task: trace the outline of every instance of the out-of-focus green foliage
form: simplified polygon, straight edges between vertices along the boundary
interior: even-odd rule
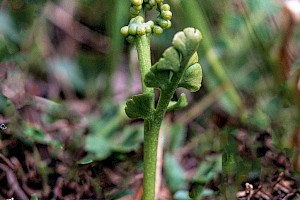
[[[263,170],[261,158],[241,156],[240,143],[237,139],[241,128],[248,131],[247,139],[251,148],[246,150],[255,154],[256,149],[261,147],[254,133],[272,132],[272,147],[287,154],[292,161],[299,150],[293,144],[293,138],[299,126],[300,113],[299,98],[299,89],[295,86],[299,80],[299,63],[300,25],[295,25],[288,45],[291,59],[290,74],[285,80],[282,70],[284,66],[278,56],[283,41],[288,37],[285,25],[290,22],[285,17],[284,3],[268,0],[235,1],[231,0],[208,1],[200,0],[168,0],[173,12],[172,27],[159,37],[152,36],[152,63],[156,63],[170,43],[175,33],[187,26],[198,28],[204,36],[198,53],[203,72],[203,91],[194,94],[175,95],[170,108],[184,107],[174,102],[193,102],[184,111],[170,113],[170,117],[174,124],[167,123],[164,140],[165,154],[163,168],[163,177],[174,199],[220,199],[223,194],[231,195],[226,198],[234,198],[242,183],[246,180],[267,174],[269,169]],[[93,0],[62,1],[28,0],[1,0],[0,5],[0,110],[1,118],[8,128],[6,134],[0,134],[0,139],[4,140],[10,137],[17,139],[29,148],[33,145],[46,145],[54,158],[60,153],[67,153],[74,157],[76,164],[101,163],[117,155],[126,160],[129,153],[141,151],[142,146],[142,134],[140,120],[131,121],[110,105],[123,104],[127,97],[140,92],[140,86],[136,84],[136,65],[137,57],[119,31],[128,21],[130,17],[127,12],[131,2],[124,0],[99,1]],[[8,69],[16,67],[24,73],[26,93],[31,97],[40,96],[50,101],[41,103],[25,97],[23,108],[16,106],[13,100],[8,98],[3,91],[7,77],[3,71],[6,65]],[[98,177],[92,177],[94,188],[98,188],[98,197],[117,198],[133,193],[126,179],[119,191],[108,192],[100,186]],[[185,119],[189,124],[182,124],[177,116],[189,116],[190,108],[202,110],[197,117]],[[35,106],[34,114],[26,112],[30,106]],[[42,113],[37,118],[40,122],[32,120],[38,111]],[[7,148],[0,152],[7,156],[15,156],[6,154],[11,149]],[[216,182],[225,183],[218,186],[219,191],[214,191]],[[205,104],[197,104],[205,99],[209,102]],[[139,116],[148,114],[140,111]],[[149,19],[156,13],[149,13]],[[134,163],[125,169],[133,168]],[[143,165],[139,162],[138,170]],[[41,164],[40,173],[44,170]],[[82,100],[83,104],[75,104]]]
[[[177,191],[187,189],[187,184],[185,178],[184,172],[180,165],[179,165],[178,161],[176,161],[175,157],[169,154],[166,154],[165,156],[164,163],[164,167],[166,175],[167,184],[169,185],[171,191],[174,193]]]

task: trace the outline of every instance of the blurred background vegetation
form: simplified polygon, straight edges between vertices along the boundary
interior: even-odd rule
[[[42,199],[141,199],[143,163],[142,158],[143,136],[142,121],[129,121],[124,112],[124,103],[128,97],[141,92],[136,51],[120,33],[120,28],[128,23],[131,16],[128,11],[130,3],[125,0],[1,0],[0,7],[0,122],[8,128],[0,131],[0,198],[28,199],[32,197]],[[173,14],[172,27],[161,35],[152,37],[151,46],[153,63],[159,59],[162,53],[170,44],[174,34],[188,26],[198,28],[204,36],[199,49],[199,59],[203,69],[203,85],[200,91],[192,94],[186,92],[190,102],[188,108],[167,114],[161,133],[161,141],[158,162],[158,199],[237,199],[236,195],[242,195],[247,183],[251,183],[256,191],[267,195],[296,194],[299,182],[300,158],[300,8],[299,1],[267,0],[222,0],[216,1],[194,0],[168,0]],[[284,192],[275,188],[281,179],[293,181]],[[157,13],[149,13],[149,18]]]

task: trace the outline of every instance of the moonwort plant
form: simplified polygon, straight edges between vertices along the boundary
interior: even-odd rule
[[[187,28],[175,35],[172,42],[172,46],[165,50],[158,62],[151,66],[150,47],[150,39],[153,34],[162,34],[163,30],[171,26],[171,21],[172,13],[168,4],[164,4],[162,0],[131,0],[130,14],[132,14],[132,18],[127,26],[125,26],[121,29],[121,33],[125,36],[128,42],[135,43],[138,55],[142,86],[143,93],[134,96],[126,102],[125,112],[129,118],[139,118],[144,119],[144,161],[143,200],[154,200],[155,196],[155,184],[156,170],[157,150],[159,130],[164,116],[167,111],[183,108],[187,105],[187,100],[185,94],[181,94],[177,101],[171,101],[172,98],[177,88],[182,87],[187,89],[192,92],[198,91],[201,87],[202,75],[202,70],[198,60],[197,49],[202,36],[199,30],[192,28]],[[145,12],[154,8],[160,13],[154,21],[149,21],[145,22]],[[160,92],[157,104],[155,106],[154,91],[156,87]]]

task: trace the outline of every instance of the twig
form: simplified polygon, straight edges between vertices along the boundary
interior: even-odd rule
[[[0,152],[0,157],[11,169],[15,169],[15,167],[8,158],[7,158],[1,153]]]
[[[143,190],[142,184],[139,185],[141,186],[139,186],[137,191],[135,195],[133,195],[133,200],[142,200]]]
[[[28,198],[26,194],[24,192],[20,186],[14,173],[10,168],[3,164],[0,164],[0,169],[6,173],[7,180],[9,185],[14,192],[17,198],[20,199],[24,200],[28,200]]]
[[[102,35],[101,37],[96,33],[81,24],[73,19],[73,17],[61,8],[57,6],[52,3],[48,3],[45,7],[44,14],[47,19],[56,26],[62,30],[78,42],[83,43],[93,48],[102,53],[107,53],[108,47],[108,37]]]
[[[292,58],[290,54],[290,49],[293,37],[297,23],[298,22],[300,21],[299,12],[300,3],[297,1],[289,1],[284,4],[283,15],[283,17],[284,21],[282,22],[283,26],[283,35],[281,44],[278,53],[279,62],[281,63],[282,68],[282,72],[284,76],[285,80],[289,78],[291,69],[293,62]]]

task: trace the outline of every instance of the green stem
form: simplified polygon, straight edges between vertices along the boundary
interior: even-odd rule
[[[166,90],[161,90],[161,92],[157,107],[154,112],[152,118],[145,120],[144,128],[144,180],[143,187],[144,191],[143,200],[154,200],[155,196],[155,185],[156,169],[157,155],[158,139],[160,127],[170,101],[178,85],[181,76],[183,72],[182,72],[175,76],[174,75],[172,82],[175,84],[171,84]]]
[[[158,142],[159,132],[163,118],[167,109],[167,107],[172,97],[173,93],[169,92],[166,93],[162,92],[159,100],[157,108],[154,112],[154,114],[152,118],[145,120],[144,125],[144,176],[143,189],[144,191],[143,196],[143,200],[155,200],[155,186],[157,155]]]
[[[143,200],[154,200],[155,198],[156,167],[157,157],[157,151],[158,139],[159,131],[162,120],[162,117],[161,119],[145,120],[144,125],[144,169],[143,190]]]
[[[157,151],[158,139],[159,131],[162,119],[163,118],[157,119],[152,118],[150,119],[145,119],[144,124],[144,165],[143,194],[143,200],[155,200],[155,183],[156,171]],[[146,75],[150,70],[151,66],[150,43],[150,37],[144,35],[136,38],[136,46],[138,54],[139,65],[140,69],[141,78],[143,93],[149,94],[153,97],[153,101],[152,110],[154,109],[154,88],[148,88],[145,84],[144,80]]]
[[[150,71],[151,65],[150,49],[149,38],[146,36],[137,37],[136,46],[137,46],[138,56],[140,67],[141,78],[143,90],[143,93],[151,94],[153,98],[153,102],[152,109],[153,114],[151,118],[145,119],[144,124],[144,165],[143,196],[143,200],[155,200],[155,185],[156,171],[157,155],[158,139],[160,127],[167,109],[169,103],[177,87],[181,77],[184,70],[183,69],[177,74],[172,78],[172,83],[169,87],[164,90],[161,90],[161,92],[157,107],[158,108],[154,109],[154,91],[152,88],[148,88],[144,83],[145,75]],[[181,63],[185,66],[188,61],[187,59]]]
[[[144,93],[152,94],[154,97],[154,92],[153,88],[148,88],[145,84],[144,79],[146,75],[150,70],[151,66],[150,44],[150,37],[149,37],[145,35],[141,35],[143,36],[138,36],[136,39],[136,46],[138,54],[138,59],[139,61],[141,78],[143,94]]]

